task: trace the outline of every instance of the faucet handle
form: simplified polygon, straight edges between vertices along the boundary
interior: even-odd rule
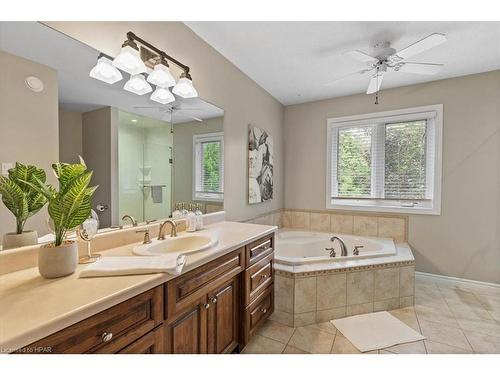
[[[149,229],[145,229],[143,230],[136,230],[136,233],[144,233],[143,245],[144,244],[150,244],[152,242],[150,238],[150,234]]]
[[[359,255],[359,250],[360,248],[364,248],[364,246],[360,245],[362,246],[354,246],[353,253],[353,255]]]
[[[336,257],[336,253],[333,247],[329,248],[325,248],[325,251],[329,251],[330,253],[330,257]]]

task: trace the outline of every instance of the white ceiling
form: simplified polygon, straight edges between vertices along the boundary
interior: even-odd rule
[[[324,84],[367,67],[362,63],[356,62],[342,54],[355,48],[369,54],[377,42],[389,41],[395,49],[399,50],[432,33],[445,33],[448,39],[446,43],[412,58],[412,62],[428,62],[446,64],[441,72],[433,76],[425,76],[402,72],[386,74],[381,89],[407,85],[500,69],[500,22],[185,22],[192,30],[282,103],[286,105],[366,92],[369,76],[352,76],[329,86]]]
[[[124,80],[111,85],[102,82],[89,77],[89,72],[96,62],[99,52],[91,47],[37,22],[0,22],[0,49],[13,54],[51,67],[57,71],[59,91],[59,104],[61,108],[71,111],[84,112],[107,106],[116,107],[125,111],[170,122],[180,123],[193,121],[193,117],[203,119],[224,116],[223,110],[199,98],[187,99],[177,98],[174,107],[182,107],[184,110],[174,110],[173,117],[171,111],[167,110],[171,105],[161,105],[150,100],[149,95],[139,96],[123,90],[123,86],[129,75],[123,72]],[[138,106],[150,106],[154,108],[137,108]]]

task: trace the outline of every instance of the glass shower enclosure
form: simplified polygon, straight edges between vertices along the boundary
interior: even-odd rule
[[[126,214],[132,215],[139,223],[169,217],[172,211],[172,156],[173,138],[171,122],[164,121],[119,110],[118,115],[118,183],[119,218]]]

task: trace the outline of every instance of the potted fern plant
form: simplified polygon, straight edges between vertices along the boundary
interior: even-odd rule
[[[16,162],[16,166],[8,170],[8,177],[0,176],[0,193],[2,197],[2,201],[7,208],[16,217],[16,232],[7,233],[3,236],[2,243],[2,248],[6,249],[37,244],[38,240],[38,233],[34,230],[23,230],[28,219],[39,211],[44,206],[47,201],[46,197],[40,192],[33,188],[30,184],[34,183],[38,180],[44,183],[46,179],[46,175],[43,169],[38,168],[32,165],[26,165]]]
[[[68,275],[74,272],[78,263],[78,247],[76,241],[66,239],[67,232],[76,228],[88,218],[91,212],[91,198],[97,187],[88,187],[93,173],[88,170],[84,161],[80,156],[80,163],[76,164],[58,163],[52,165],[53,170],[59,182],[59,190],[35,178],[35,183],[30,185],[45,196],[48,201],[48,212],[53,224],[55,239],[53,243],[46,244],[40,248],[38,260],[39,273],[46,278],[54,278]]]

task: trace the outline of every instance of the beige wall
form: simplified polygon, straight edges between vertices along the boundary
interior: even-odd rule
[[[244,220],[283,207],[283,181],[284,175],[283,158],[283,106],[276,100],[183,24],[179,22],[47,22],[48,25],[112,56],[118,53],[128,31],[132,31],[149,42],[154,44],[190,66],[194,83],[201,97],[206,100],[225,110],[224,125],[226,147],[225,152],[225,208],[228,220]],[[247,168],[247,130],[250,123],[265,129],[274,137],[275,159],[275,169],[274,184],[275,192],[273,201],[256,205],[248,205],[246,172]],[[173,74],[179,74],[178,70],[172,68]]]
[[[58,160],[58,87],[56,71],[46,66],[0,51],[0,163],[9,162],[13,164],[17,161],[36,165],[46,170],[49,183],[56,183],[51,170],[51,165]],[[40,235],[47,234],[47,216],[46,208],[28,220],[25,229],[36,229]],[[15,231],[15,219],[2,203],[0,203],[0,238],[4,233]],[[38,93],[31,91],[25,84],[25,78],[31,75],[37,76],[44,82],[44,90]]]
[[[192,202],[193,174],[193,136],[196,134],[202,134],[218,132],[223,132],[223,117],[218,117],[200,122],[196,121],[178,124],[174,125],[174,133],[173,137],[174,165],[173,188],[173,200],[174,204],[180,202]]]
[[[417,270],[421,271],[491,282],[500,282],[500,179],[500,71],[485,73],[381,91],[379,106],[373,104],[374,97],[363,94],[285,107],[285,171],[285,204],[286,208],[325,209],[326,125],[327,118],[443,103],[444,109],[442,203],[441,216],[411,215],[409,221],[409,240],[416,258]]]
[[[98,212],[101,228],[108,227],[116,223],[112,221],[116,204],[116,196],[117,162],[118,158],[117,149],[117,112],[116,108],[107,107],[82,114],[82,131],[83,157],[89,170],[93,170],[91,185],[100,185],[93,197],[93,210],[99,204],[108,206],[107,210],[102,212]]]
[[[69,163],[78,163],[79,161],[78,155],[82,156],[82,113],[78,112],[70,111],[59,109],[59,161]]]

